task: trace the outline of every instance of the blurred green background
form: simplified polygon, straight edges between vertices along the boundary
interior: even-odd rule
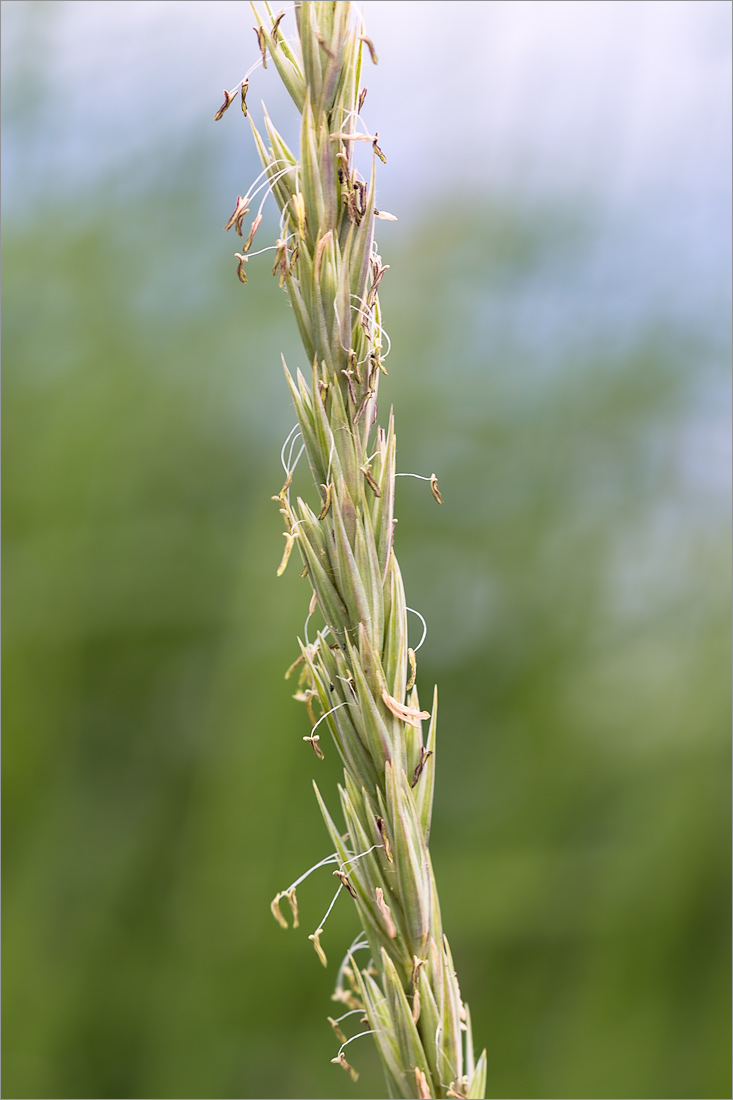
[[[242,74],[223,71],[212,89],[198,72],[196,42],[146,37],[148,52],[186,66],[181,95],[198,105],[185,119],[175,86],[149,105],[173,123],[168,132],[113,112],[108,131],[95,87],[82,88],[77,114],[61,117],[65,91],[52,77],[80,6],[102,18],[111,4],[5,3],[3,76],[4,656],[3,823],[4,1095],[8,1097],[381,1097],[382,1076],[368,1039],[350,1048],[361,1077],[355,1086],[329,1060],[337,1051],[327,1019],[337,964],[357,930],[347,901],[333,911],[323,939],[331,966],[324,972],[307,940],[331,900],[332,877],[315,875],[300,890],[302,928],[285,933],[271,920],[269,899],[329,850],[310,782],[314,779],[335,806],[336,752],[320,764],[302,741],[308,722],[283,677],[303,628],[309,593],[293,568],[280,579],[279,448],[294,419],[278,358],[301,362],[294,323],[263,256],[240,287],[222,225],[257,168],[241,118],[210,124],[222,87]],[[728,224],[726,176],[698,220],[659,222],[653,203],[614,216],[593,192],[523,195],[463,181],[463,192],[402,190],[406,218],[380,229],[384,315],[393,346],[381,407],[396,406],[400,470],[438,474],[446,505],[437,509],[424,482],[400,480],[397,545],[409,601],[430,624],[418,671],[424,700],[440,684],[439,769],[431,844],[448,932],[478,1045],[489,1048],[488,1097],[721,1097],[730,1096],[729,527],[729,275],[719,226]],[[140,96],[143,70],[118,73],[121,95]],[[157,5],[122,4],[142,19]],[[248,36],[238,54],[255,56]]]

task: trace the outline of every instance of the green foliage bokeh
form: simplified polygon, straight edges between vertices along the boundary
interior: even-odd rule
[[[334,888],[327,871],[301,888],[302,928],[285,934],[269,915],[269,899],[328,850],[310,780],[335,802],[335,753],[320,764],[302,741],[308,722],[282,675],[296,654],[309,599],[295,567],[275,578],[283,541],[274,495],[281,486],[278,448],[294,420],[278,357],[301,367],[294,322],[263,258],[241,288],[220,230],[226,217],[202,164],[212,152],[203,137],[181,153],[175,174],[133,196],[109,190],[53,201],[39,218],[6,216],[3,236],[4,494],[4,1094],[20,1097],[363,1097],[381,1095],[381,1073],[367,1040],[350,1048],[362,1078],[354,1087],[329,1060],[337,1050],[326,1018],[336,966],[356,930],[343,898],[322,937],[331,965],[324,972],[307,942]],[[438,510],[424,482],[399,482],[397,547],[410,601],[431,627],[418,666],[423,698],[440,685],[439,762],[432,844],[444,915],[477,1042],[489,1049],[489,1097],[721,1097],[729,1094],[728,528],[719,490],[689,469],[690,434],[706,432],[709,398],[728,401],[718,327],[660,314],[605,324],[579,302],[576,327],[566,297],[583,263],[594,217],[480,202],[441,220],[439,256],[431,217],[379,236],[388,272],[381,297],[393,349],[382,400],[395,405],[400,470],[438,474],[446,505]]]

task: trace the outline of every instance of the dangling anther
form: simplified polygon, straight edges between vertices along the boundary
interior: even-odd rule
[[[253,222],[243,248],[243,252],[246,254],[250,250],[252,242],[262,220],[262,214],[259,212]]]
[[[320,739],[319,734],[313,734],[308,736],[304,736],[303,740],[311,743],[315,754],[317,758],[323,760],[325,757],[323,752],[318,743]]]
[[[381,497],[381,491],[378,484],[371,473],[371,467],[369,463],[364,464],[366,465],[361,466],[361,470],[368,484],[377,498]]]
[[[238,196],[235,208],[225,227],[225,232],[234,226],[238,236],[243,236],[242,229],[243,220],[249,210],[248,201],[245,197]]]
[[[383,843],[384,850],[388,860],[390,863],[394,862],[391,849],[391,845],[386,830],[384,819],[378,815],[376,818],[376,826]]]
[[[358,1081],[359,1073],[350,1065],[342,1051],[339,1055],[331,1060],[332,1063],[340,1065],[349,1075],[354,1082]]]
[[[327,1017],[328,1021],[332,1027],[340,1043],[346,1042],[346,1036],[340,1027],[338,1021],[333,1018]]]
[[[360,39],[367,47],[369,51],[371,59],[373,64],[378,65],[378,58],[373,44],[370,39],[362,35]]]
[[[230,94],[225,88],[224,91],[224,101],[214,116],[214,121],[217,121],[221,119],[235,97]]]
[[[308,937],[313,943],[317,955],[323,966],[327,968],[327,958],[323,949],[320,944],[320,935],[323,931],[323,927],[316,929],[316,932]]]
[[[421,758],[414,772],[411,787],[415,787],[421,775],[426,763],[429,758],[433,754],[432,750],[427,750],[423,747],[421,747]]]
[[[286,539],[286,545],[281,562],[276,572],[276,576],[281,576],[284,572],[287,566],[297,534],[297,532],[283,532]]]
[[[343,886],[347,889],[350,894],[356,901],[358,894],[345,873],[340,870],[335,870],[333,873],[339,880]]]
[[[438,488],[438,481],[436,475],[433,473],[430,478],[430,483],[431,491],[437,503],[441,505],[443,504],[443,499]]]
[[[262,61],[263,69],[266,69],[266,58],[267,54],[266,41],[266,33],[263,27],[255,27],[254,30],[257,36],[258,44],[262,57]]]
[[[247,256],[239,253],[235,253],[235,257],[238,261],[237,273],[240,283],[247,284],[247,279],[244,267],[247,261]]]
[[[324,503],[318,517],[319,520],[323,520],[327,515],[331,507],[332,499],[332,494],[334,486],[332,482],[327,485],[321,485],[325,492],[325,498]]]

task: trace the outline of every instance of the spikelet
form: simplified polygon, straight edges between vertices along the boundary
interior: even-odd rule
[[[312,590],[310,612],[318,608],[326,624],[290,669],[301,668],[298,697],[306,703],[312,726],[307,739],[318,757],[323,757],[315,725],[327,724],[344,767],[344,786],[338,790],[346,831],[336,825],[316,789],[335,855],[315,865],[336,864],[337,896],[349,895],[364,929],[341,965],[334,998],[348,1007],[345,1017],[362,1014],[368,1029],[347,1040],[339,1019],[330,1021],[342,1045],[333,1062],[357,1078],[343,1048],[362,1034],[373,1034],[385,1071],[390,1095],[406,1097],[483,1097],[486,1072],[485,1053],[474,1063],[470,1016],[462,1001],[441,919],[428,847],[437,733],[437,693],[431,711],[421,710],[417,697],[415,652],[408,647],[405,595],[393,547],[394,517],[395,437],[393,421],[376,428],[378,389],[390,343],[383,328],[377,288],[385,272],[374,241],[374,218],[395,219],[375,208],[376,163],[387,160],[377,140],[359,119],[366,92],[361,79],[362,60],[377,57],[347,1],[308,0],[295,4],[296,38],[289,41],[278,17],[252,4],[262,64],[272,62],[301,115],[299,157],[293,154],[267,115],[264,135],[252,124],[253,137],[263,164],[263,178],[282,215],[273,273],[288,295],[304,347],[304,368],[285,375],[297,416],[299,441],[314,478],[314,506],[290,498],[295,433],[282,449],[287,481],[276,498],[285,522],[286,549],[277,572],[281,575],[296,547]],[[255,195],[239,196],[228,225],[243,237],[243,222]],[[297,925],[296,887],[303,876],[273,901],[273,916],[287,927],[278,902],[287,897]],[[371,169],[365,179],[355,165],[355,149],[371,147]],[[261,218],[258,211],[242,252],[237,254],[242,282],[248,249]],[[218,118],[240,92],[244,113],[248,79],[225,96]],[[325,916],[310,938],[322,964]],[[372,959],[358,966],[354,952],[365,949]],[[439,504],[442,500],[433,474],[429,486]],[[422,723],[431,720],[425,742]]]

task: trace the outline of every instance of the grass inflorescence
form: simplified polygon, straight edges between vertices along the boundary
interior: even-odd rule
[[[264,170],[247,195],[239,197],[227,226],[245,240],[235,259],[242,282],[266,196],[273,194],[281,214],[272,270],[289,297],[305,351],[308,372],[284,370],[299,422],[282,450],[286,479],[276,498],[284,521],[285,547],[277,574],[286,570],[296,547],[313,592],[309,612],[319,609],[325,623],[312,641],[300,641],[301,654],[288,674],[299,678],[297,697],[305,704],[312,727],[305,741],[322,758],[321,733],[328,727],[345,768],[339,798],[346,831],[336,825],[317,787],[315,793],[335,851],[315,867],[332,865],[339,893],[349,893],[363,926],[339,968],[334,997],[345,1009],[331,1024],[340,1045],[333,1061],[357,1077],[344,1050],[358,1037],[373,1034],[393,1097],[484,1097],[486,1057],[474,1058],[470,1014],[461,997],[441,916],[428,845],[433,800],[437,722],[437,689],[428,712],[418,698],[416,654],[408,645],[406,597],[393,545],[396,436],[392,413],[384,426],[376,424],[378,391],[389,343],[382,324],[378,288],[385,271],[374,240],[375,218],[391,216],[375,209],[375,165],[386,160],[377,136],[364,128],[360,114],[366,93],[360,82],[365,51],[376,64],[375,49],[346,1],[295,3],[296,38],[289,42],[267,3],[264,17],[253,3],[261,65],[272,61],[301,115],[300,156],[295,157],[266,114],[264,138],[252,122],[251,127]],[[313,505],[291,495],[293,471],[300,455],[305,455],[319,498]],[[289,925],[280,903],[287,902],[293,927],[299,923],[296,889],[305,875],[275,897],[271,910],[281,926]],[[226,93],[216,119],[237,101],[246,117],[249,75]],[[353,163],[356,144],[371,146],[371,178],[364,179]],[[322,963],[328,963],[321,939],[325,917],[310,938]],[[437,503],[443,503],[434,476],[428,478]],[[345,1021],[362,1020],[350,1038]]]

